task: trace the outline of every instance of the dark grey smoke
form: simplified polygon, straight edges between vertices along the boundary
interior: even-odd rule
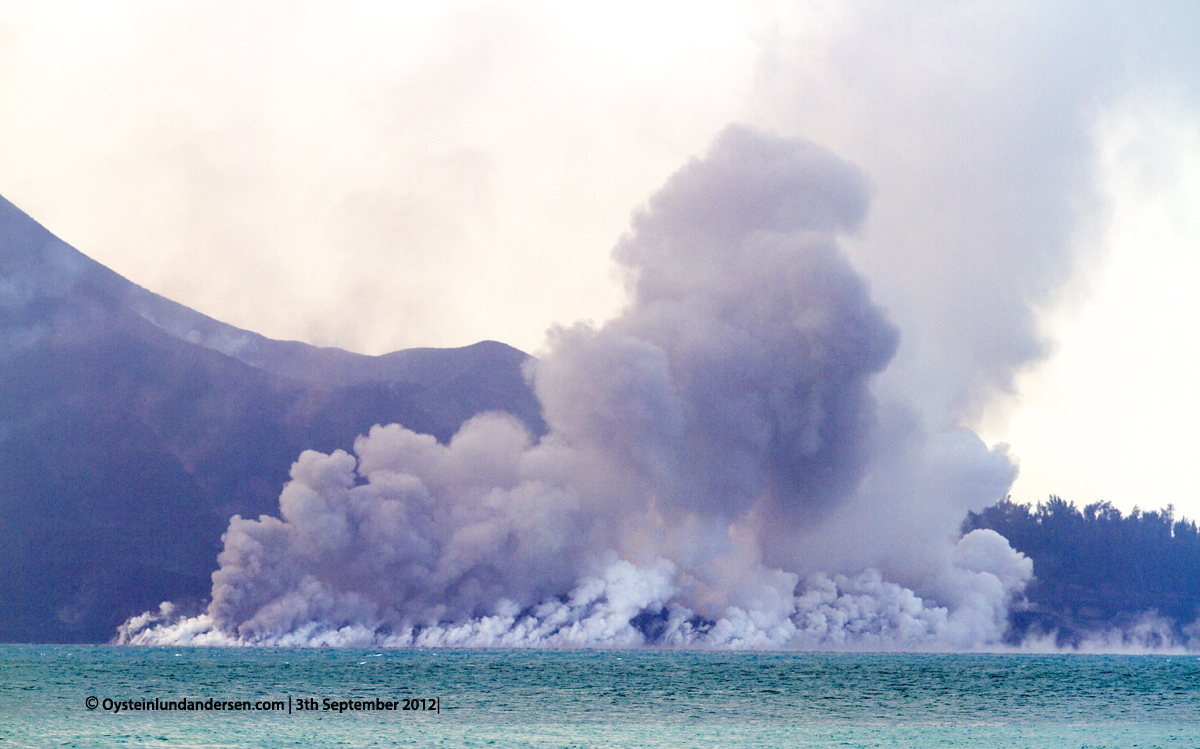
[[[654,466],[660,509],[676,512],[710,512],[733,519],[760,501],[759,510],[786,524],[818,511],[853,490],[864,463],[875,408],[867,383],[893,356],[898,334],[869,299],[866,287],[832,242],[836,233],[858,227],[868,206],[866,182],[857,170],[814,144],[770,138],[745,127],[731,126],[720,135],[707,158],[689,163],[634,217],[632,233],[618,244],[614,255],[628,275],[630,306],[598,333],[582,327],[554,333],[553,351],[538,372],[537,391],[552,427],[575,442],[624,442],[633,469],[649,454],[672,464]],[[627,367],[657,375],[665,400],[646,412],[647,401],[612,392],[601,403],[573,390],[594,377],[590,357],[611,363],[637,356]],[[665,357],[665,370],[646,365],[656,357]]]
[[[892,512],[925,502],[922,491],[957,492],[941,504],[980,504],[1012,480],[1008,461],[963,437],[950,437],[950,456],[942,456],[919,424],[880,418],[870,383],[894,355],[898,335],[836,245],[836,236],[861,224],[869,198],[860,172],[818,146],[732,125],[718,136],[709,154],[684,166],[638,214],[613,253],[627,275],[630,303],[617,318],[600,327],[583,324],[551,330],[545,356],[529,368],[549,432],[536,442],[516,419],[497,414],[475,417],[447,445],[398,426],[375,427],[348,453],[302,454],[280,499],[280,517],[231,520],[206,615],[178,620],[169,608],[128,621],[120,634],[124,642],[466,644],[635,644],[645,641],[647,620],[658,642],[746,647],[971,647],[999,640],[1010,600],[1030,577],[1032,567],[997,534],[985,531],[940,541],[926,559],[858,551],[844,565],[807,538],[877,537]],[[889,563],[939,596],[925,601],[867,565]],[[918,533],[944,520],[907,522]]]

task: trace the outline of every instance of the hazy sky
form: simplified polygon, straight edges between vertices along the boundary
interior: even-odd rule
[[[625,298],[608,254],[646,198],[731,121],[816,141],[864,169],[873,190],[872,213],[846,250],[902,332],[900,352],[879,388],[913,399],[930,419],[975,427],[989,443],[1008,442],[1021,467],[1014,498],[1037,501],[1052,491],[1081,504],[1106,498],[1124,509],[1174,504],[1192,517],[1200,516],[1199,423],[1200,303],[1192,292],[1200,264],[1200,13],[1193,4],[999,3],[610,3],[580,12],[561,3],[0,2],[0,193],[85,253],[146,287],[224,321],[265,334],[374,353],[412,346],[456,346],[494,338],[537,353],[549,324],[611,317]]]

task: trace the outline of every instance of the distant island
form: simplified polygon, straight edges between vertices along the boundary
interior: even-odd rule
[[[290,467],[305,450],[347,450],[374,425],[396,423],[446,443],[465,421],[484,411],[507,411],[534,437],[547,433],[542,408],[525,377],[528,354],[491,340],[456,349],[411,349],[374,357],[268,338],[220,322],[141,288],[62,242],[6,200],[0,200],[0,534],[0,642],[56,643],[109,642],[122,622],[171,600],[183,614],[199,614],[209,600],[217,558],[232,517],[275,516]],[[1016,645],[1035,639],[1068,648],[1108,632],[1136,635],[1139,646],[1200,641],[1200,533],[1195,522],[1174,517],[1173,508],[1125,515],[1105,501],[1078,507],[1055,496],[1035,506],[1005,500],[967,516],[960,531],[994,530],[1032,560],[1034,579],[1008,610],[1007,643]]]

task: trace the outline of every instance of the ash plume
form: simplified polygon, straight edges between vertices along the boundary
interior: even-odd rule
[[[707,153],[682,167],[635,217],[613,253],[627,281],[628,305],[601,327],[585,323],[551,329],[544,354],[528,368],[549,432],[536,441],[517,419],[495,412],[474,417],[446,444],[395,424],[374,427],[347,452],[301,454],[280,497],[280,517],[231,518],[206,614],[179,618],[170,604],[125,622],[117,639],[124,643],[550,646],[639,645],[904,649],[976,648],[1001,642],[1009,608],[1032,576],[1032,563],[992,530],[955,533],[963,512],[1001,497],[1015,474],[1009,459],[965,430],[935,433],[901,400],[876,401],[871,384],[895,354],[899,334],[837,246],[837,236],[859,228],[869,205],[867,180],[858,170],[819,146],[730,125]]]

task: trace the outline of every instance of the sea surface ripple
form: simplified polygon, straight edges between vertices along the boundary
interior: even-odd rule
[[[268,649],[0,645],[0,745],[20,747],[75,746],[289,747],[313,744],[394,747],[980,747],[1200,747],[1200,657],[1182,656],[782,653],[627,650],[613,651]],[[103,700],[157,700],[290,701],[291,711],[104,710]],[[406,699],[437,699],[438,711],[297,710],[300,700],[393,700]],[[89,696],[102,704],[88,710]]]

